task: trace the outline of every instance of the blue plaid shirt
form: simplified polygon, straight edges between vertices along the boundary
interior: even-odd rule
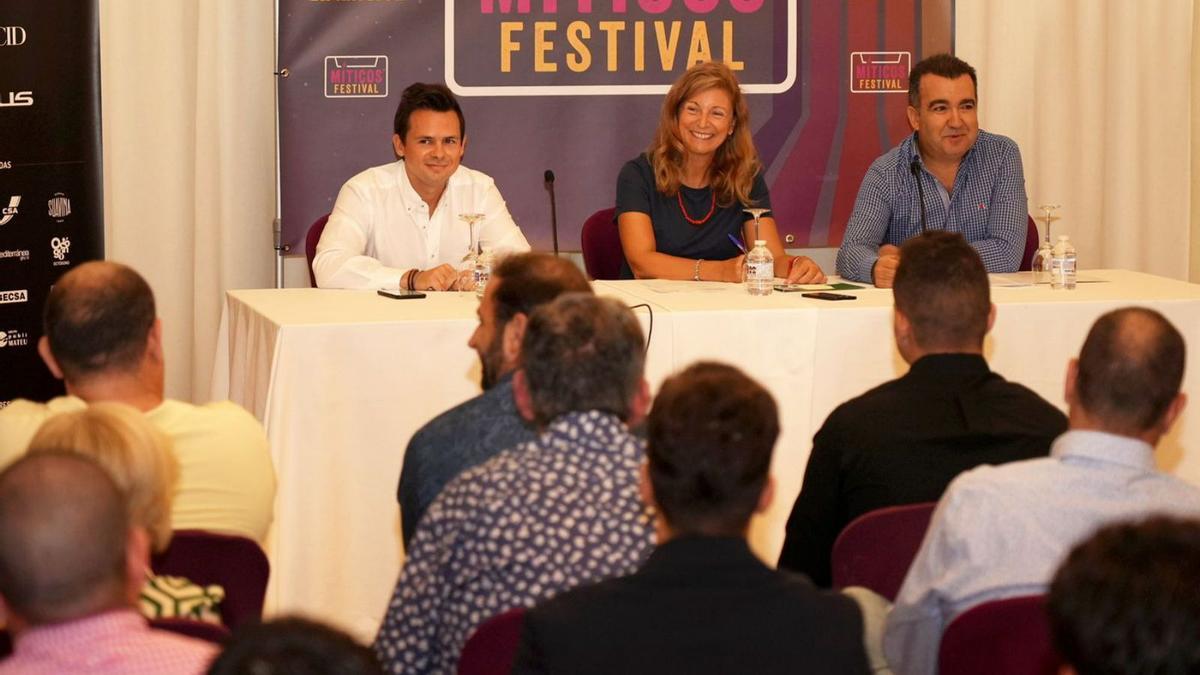
[[[962,159],[948,203],[942,196],[945,191],[935,176],[922,166],[919,176],[923,186],[927,228],[961,232],[978,252],[989,272],[1012,272],[1018,269],[1024,250],[1028,215],[1022,163],[1018,146],[1010,138],[980,131],[975,144]],[[863,180],[837,259],[837,271],[843,278],[872,283],[872,270],[882,244],[898,245],[921,231],[921,216],[917,185],[910,169],[911,162],[920,157],[912,134],[897,146],[873,162]]]

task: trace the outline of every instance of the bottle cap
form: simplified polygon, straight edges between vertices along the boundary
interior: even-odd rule
[[[755,246],[766,246],[766,240],[755,240]]]

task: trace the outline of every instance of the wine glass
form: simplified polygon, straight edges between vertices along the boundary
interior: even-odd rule
[[[1053,253],[1053,247],[1050,230],[1052,222],[1060,218],[1053,213],[1062,207],[1060,205],[1046,204],[1038,207],[1044,214],[1041,218],[1044,222],[1045,236],[1031,262],[1031,271],[1034,284],[1050,283],[1051,261]]]
[[[474,289],[474,276],[477,259],[481,252],[480,248],[481,244],[477,225],[485,218],[484,214],[475,212],[458,214],[458,218],[468,224],[469,230],[469,246],[468,251],[463,258],[459,269],[458,290],[463,291],[470,291]]]
[[[754,246],[754,242],[760,239],[760,220],[762,215],[770,211],[770,209],[764,208],[743,208],[743,212],[750,214],[754,219],[754,241],[751,242],[746,242],[748,250]]]

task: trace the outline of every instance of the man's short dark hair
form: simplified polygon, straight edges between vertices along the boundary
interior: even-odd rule
[[[252,624],[239,628],[227,643],[223,651],[210,666],[209,675],[374,675],[381,674],[382,670],[373,651],[357,643],[354,639],[342,632],[320,623],[296,617],[289,617],[258,624]]]
[[[660,389],[647,421],[647,454],[649,474],[656,502],[663,517],[675,532],[716,536],[741,536],[754,512],[767,479],[773,450],[779,431],[777,407],[770,393],[735,367],[702,361],[667,379]]]
[[[460,125],[459,139],[465,138],[466,132],[464,115],[456,98],[446,86],[439,84],[417,82],[404,89],[394,117],[394,131],[402,141],[406,140],[411,115],[418,110],[428,110],[436,112],[456,112]]]
[[[1081,675],[1122,675],[1130,673],[1186,674],[1200,672],[1200,543],[1200,522],[1159,516],[1140,522],[1113,524],[1103,528],[1087,540],[1075,546],[1057,572],[1049,588],[1047,601],[1054,643],[1061,656]]]
[[[23,456],[0,474],[0,593],[13,613],[34,625],[57,623],[111,608],[123,603],[126,584],[126,549],[129,523],[123,495],[107,472],[91,459],[74,453],[46,452]]]
[[[85,377],[103,371],[117,372],[135,369],[142,359],[156,316],[154,296],[146,281],[135,271],[127,266],[111,262],[91,262],[80,266],[63,276],[50,291],[44,310],[43,323],[50,350],[68,381]]]
[[[893,282],[894,305],[911,323],[915,341],[924,350],[980,348],[988,330],[988,319],[991,309],[990,288],[986,270],[978,254],[959,233],[932,231],[905,241],[901,249],[900,263]]]
[[[1087,336],[1079,357],[1076,390],[1079,402],[1090,415],[1101,420],[1114,432],[1134,434],[1149,430],[1158,424],[1179,392],[1184,371],[1186,350],[1183,337],[1175,327],[1158,312],[1147,308],[1131,307],[1110,312],[1098,318]]]
[[[920,110],[920,96],[919,87],[921,78],[925,75],[934,75],[949,79],[955,79],[964,75],[969,75],[978,98],[977,74],[974,68],[964,61],[948,53],[940,53],[928,57],[917,63],[910,72],[909,76],[908,95],[909,105]]]
[[[644,340],[640,325],[630,309],[617,300],[579,293],[569,293],[535,309],[530,316],[521,347],[521,366],[525,373],[532,399],[535,422],[542,426],[564,413],[598,410],[615,414],[625,421],[629,418],[632,401],[642,381],[644,361]]]
[[[591,293],[592,289],[586,278],[576,265],[567,260],[543,253],[530,252],[506,256],[493,271],[492,282],[498,284],[493,297],[496,324],[498,333],[517,314],[529,315],[536,307],[549,302],[563,294],[572,292]]]

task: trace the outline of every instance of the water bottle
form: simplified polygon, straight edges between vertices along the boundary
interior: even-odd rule
[[[476,256],[473,272],[473,278],[475,294],[478,298],[482,299],[488,283],[490,279],[494,258],[490,248],[483,248],[480,253]]]
[[[1070,290],[1076,287],[1077,258],[1075,249],[1066,235],[1061,235],[1053,249],[1051,260],[1051,287],[1055,289],[1065,289]]]
[[[744,262],[744,281],[747,292],[751,295],[762,296],[769,295],[773,292],[774,278],[774,263],[772,253],[767,249],[765,240],[756,240],[754,247],[746,256]]]

